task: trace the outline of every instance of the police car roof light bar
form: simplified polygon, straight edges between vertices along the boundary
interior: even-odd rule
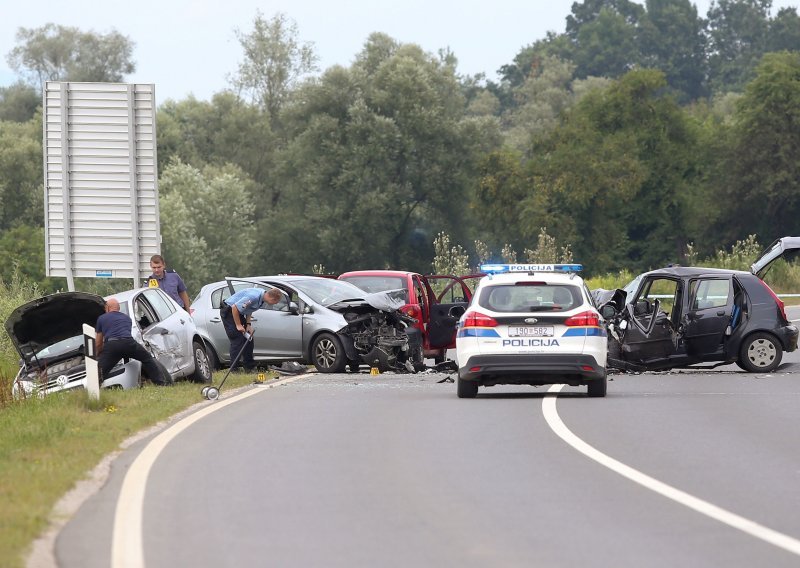
[[[517,272],[548,272],[573,273],[582,271],[582,264],[485,264],[480,266],[480,271],[487,274],[497,274]]]

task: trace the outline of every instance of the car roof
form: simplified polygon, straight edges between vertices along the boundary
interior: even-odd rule
[[[346,276],[402,276],[417,275],[421,273],[411,271],[391,270],[377,269],[379,270],[359,270],[346,272],[339,275],[339,279]]]
[[[479,281],[479,286],[498,285],[529,281],[545,282],[549,284],[566,284],[579,286],[583,284],[582,278],[576,274],[572,273],[552,272],[536,272],[532,273],[526,272],[511,272],[509,273],[501,273],[485,276]]]
[[[104,297],[106,300],[113,297],[114,298],[121,302],[128,301],[137,294],[150,288],[146,287],[139,288],[128,290],[121,292],[110,294]]]
[[[706,275],[729,275],[733,274],[740,275],[750,275],[751,273],[746,271],[704,267],[691,267],[676,266],[652,270],[643,275],[664,275],[678,277],[688,277]]]

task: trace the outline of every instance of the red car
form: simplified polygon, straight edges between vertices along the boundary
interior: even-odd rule
[[[361,270],[347,272],[339,275],[338,279],[347,281],[368,292],[379,292],[397,289],[404,289],[407,295],[406,304],[400,311],[417,320],[413,330],[409,330],[410,340],[414,334],[419,333],[419,343],[411,341],[412,344],[421,344],[424,357],[433,358],[436,364],[444,362],[447,349],[455,347],[455,334],[458,317],[451,314],[451,309],[457,306],[465,309],[471,299],[472,293],[464,278],[446,275],[424,275],[414,272],[391,270]]]

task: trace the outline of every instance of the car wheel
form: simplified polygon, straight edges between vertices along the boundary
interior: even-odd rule
[[[459,374],[456,381],[457,385],[457,394],[458,398],[475,398],[477,395],[479,386],[477,381],[470,381],[462,379]]]
[[[201,343],[195,340],[192,345],[194,363],[195,369],[192,375],[189,377],[191,381],[198,383],[211,383],[212,379],[212,368],[211,361],[205,349]]]
[[[604,374],[602,378],[592,380],[587,383],[588,393],[588,397],[605,397],[607,392],[607,374]]]
[[[158,367],[160,372],[162,376],[162,379],[165,385],[174,385],[174,380],[165,365],[159,361],[160,360],[155,359],[156,366]]]
[[[769,372],[773,370],[780,364],[782,357],[782,347],[772,335],[760,332],[747,337],[741,347],[739,361],[742,367],[749,372]]]
[[[206,354],[208,359],[210,370],[212,371],[220,369],[222,365],[220,360],[214,349],[210,344],[206,343]]]
[[[313,363],[318,371],[322,373],[337,373],[345,371],[347,360],[341,343],[337,337],[329,333],[321,333],[314,341],[311,348],[311,354]]]

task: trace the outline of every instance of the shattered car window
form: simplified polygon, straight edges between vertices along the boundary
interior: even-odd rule
[[[292,282],[295,287],[307,295],[315,302],[319,303],[324,306],[328,306],[344,300],[350,300],[363,299],[365,294],[363,290],[348,282],[331,279],[311,279],[307,280],[299,280]]]

